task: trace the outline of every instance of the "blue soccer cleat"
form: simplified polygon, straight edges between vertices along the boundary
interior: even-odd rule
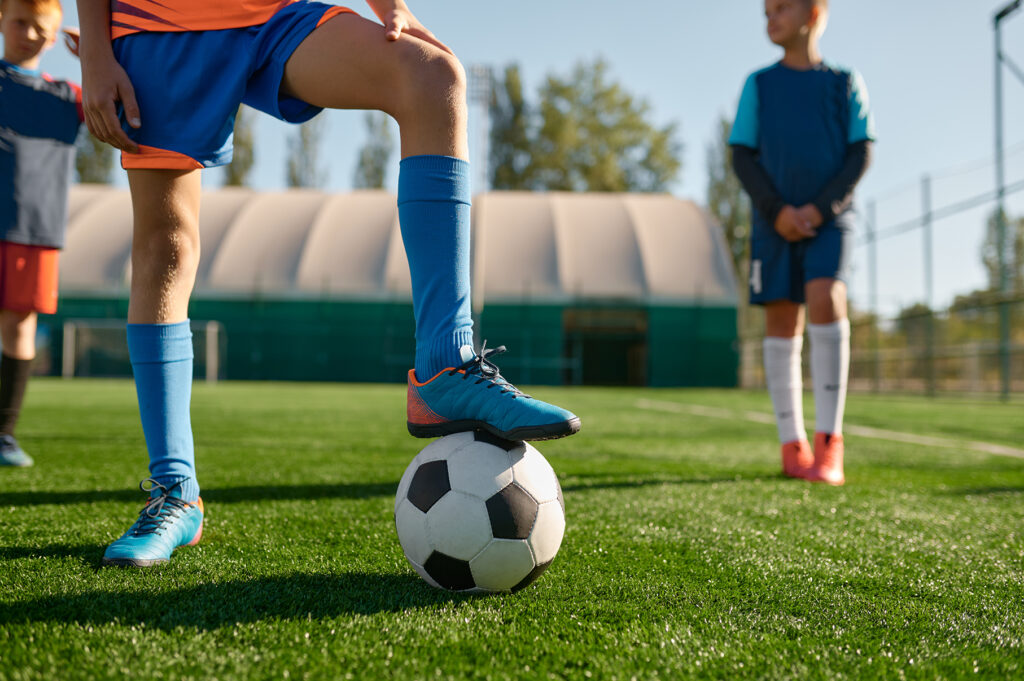
[[[148,567],[168,562],[173,551],[180,546],[197,544],[202,536],[204,509],[201,498],[194,503],[185,502],[180,497],[181,493],[180,486],[184,479],[166,488],[151,477],[140,482],[140,490],[150,493],[150,500],[142,510],[137,520],[122,536],[107,547],[102,560],[103,565],[134,567]],[[152,483],[150,487],[145,486],[147,482]]]
[[[500,438],[508,440],[542,440],[560,438],[578,432],[581,425],[579,417],[562,408],[543,402],[521,392],[500,375],[498,367],[489,360],[491,356],[505,352],[504,346],[488,350],[485,342],[480,354],[475,354],[469,346],[462,347],[464,363],[460,366],[443,370],[427,381],[420,383],[411,369],[408,376],[407,420],[409,432],[415,437],[432,438],[465,431],[484,430]]]
[[[23,451],[15,438],[9,434],[0,434],[0,466],[17,467],[28,467],[33,465],[33,461],[29,455]]]

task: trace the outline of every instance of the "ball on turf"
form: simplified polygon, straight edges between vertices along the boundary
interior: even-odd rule
[[[525,442],[509,442],[480,431],[444,436],[425,447],[408,466],[400,482],[395,503],[396,530],[405,555],[418,574],[431,585],[455,591],[486,592],[518,591],[534,581],[552,562],[560,546],[565,527],[564,499],[554,470],[536,448]]]

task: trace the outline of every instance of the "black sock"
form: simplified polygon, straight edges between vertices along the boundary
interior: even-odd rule
[[[4,353],[0,353],[0,434],[6,434],[13,435],[15,426],[19,418],[22,404],[31,370],[32,360],[15,359]]]

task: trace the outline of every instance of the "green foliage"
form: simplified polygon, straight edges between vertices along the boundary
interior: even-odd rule
[[[1024,291],[1024,218],[1014,219],[1003,213],[1005,224],[1005,252],[1003,256],[1006,260],[1009,291]],[[1000,265],[999,230],[999,216],[996,211],[987,219],[985,238],[981,249],[982,260],[987,276],[989,291],[1002,291],[1002,271]]]
[[[518,65],[512,64],[505,67],[504,76],[493,86],[490,107],[490,184],[494,189],[507,190],[527,190],[533,186],[533,167],[531,163],[531,122],[532,113],[524,96],[521,74]]]
[[[619,84],[610,80],[608,63],[599,59],[591,63],[578,63],[568,76],[549,75],[539,90],[539,106],[535,113],[524,99],[518,67],[507,67],[503,82],[498,86],[492,107],[492,185],[497,189],[514,189],[613,192],[663,192],[680,172],[682,147],[676,138],[676,124],[658,127],[650,121],[651,107],[646,101],[636,99]]]
[[[322,139],[326,131],[326,118],[320,115],[300,125],[293,136],[289,138],[286,163],[286,179],[288,187],[309,188],[320,188],[326,183],[326,173],[320,162],[320,147]]]
[[[365,189],[379,189],[384,187],[391,157],[394,151],[394,143],[391,132],[389,116],[382,112],[367,112],[365,116],[367,131],[367,140],[360,151],[353,181],[354,187]]]
[[[403,386],[231,383],[194,386],[192,414],[208,520],[199,546],[179,549],[169,566],[155,571],[97,569],[104,546],[128,527],[144,500],[134,486],[147,470],[133,386],[125,380],[36,380],[19,429],[19,439],[36,460],[36,468],[0,472],[0,679],[252,679],[256,678],[543,679],[1018,678],[1024,670],[1024,583],[1021,572],[1024,472],[1018,460],[969,451],[847,436],[847,486],[836,490],[780,477],[774,426],[742,419],[743,412],[771,413],[767,394],[735,391],[544,389],[533,391],[582,415],[585,429],[573,438],[538,444],[560,475],[569,519],[563,546],[552,567],[530,588],[514,596],[466,597],[432,590],[409,569],[396,539],[392,516],[394,490],[407,463],[425,443],[405,433]],[[1019,403],[852,396],[847,417],[851,424],[1020,447],[1024,434]],[[737,413],[734,419],[685,410],[694,404]]]
[[[255,161],[254,130],[254,115],[252,111],[243,105],[239,105],[235,118],[233,141],[233,153],[232,162],[225,167],[224,180],[224,186],[247,186],[250,173]]]
[[[746,281],[746,275],[749,265],[750,234],[752,217],[750,203],[737,176],[732,170],[731,150],[728,142],[732,125],[730,121],[724,117],[719,119],[718,134],[707,147],[707,166],[708,174],[707,205],[710,213],[722,228],[733,261],[734,269],[741,283]],[[740,287],[745,292],[746,286]]]
[[[84,183],[110,184],[116,156],[114,148],[94,137],[83,124],[76,142],[76,150],[75,165],[77,182]]]

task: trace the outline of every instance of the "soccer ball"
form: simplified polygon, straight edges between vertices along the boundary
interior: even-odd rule
[[[396,528],[404,554],[418,574],[432,586],[458,591],[483,592],[518,591],[532,582],[551,564],[559,548],[565,529],[564,499],[552,467],[536,448],[525,442],[507,441],[479,431],[448,435],[429,444],[410,463],[400,481],[395,503]]]

